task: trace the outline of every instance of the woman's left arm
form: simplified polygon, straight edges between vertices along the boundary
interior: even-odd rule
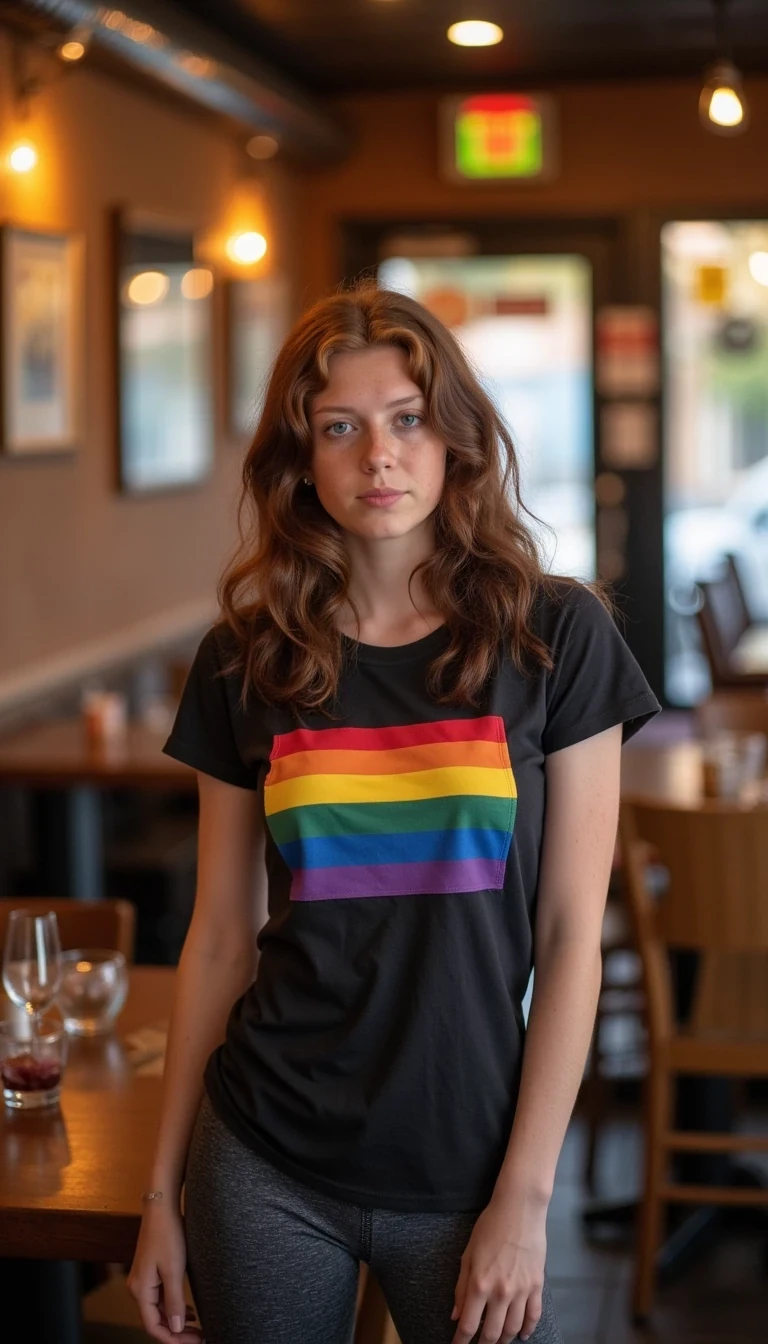
[[[517,1336],[528,1339],[540,1316],[546,1246],[546,1216],[554,1182],[556,1166],[581,1081],[593,1028],[601,975],[601,929],[618,824],[622,729],[620,724],[547,756],[545,821],[540,862],[534,956],[535,974],[516,1112],[507,1151],[489,1204],[477,1220],[461,1261],[453,1319],[458,1318],[454,1344],[466,1344],[478,1329],[483,1308],[487,1306],[482,1344],[506,1344]]]

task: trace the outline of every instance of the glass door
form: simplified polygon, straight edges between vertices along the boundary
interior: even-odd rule
[[[589,579],[595,577],[593,373],[593,288],[591,263],[584,255],[544,253],[531,255],[419,256],[393,255],[378,264],[379,284],[410,294],[441,318],[458,338],[511,431],[520,462],[522,499],[543,526],[526,519],[538,538],[545,569]]]
[[[727,554],[734,554],[753,620],[768,620],[768,221],[719,221],[670,221],[662,231],[663,340],[665,363],[664,434],[665,690],[670,702],[684,707],[697,703],[711,689],[708,668],[701,648],[695,616],[701,599],[697,582],[716,577]]]

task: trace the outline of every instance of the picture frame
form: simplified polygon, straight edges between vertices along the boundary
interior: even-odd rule
[[[6,223],[0,230],[0,309],[2,329],[2,389],[0,415],[2,452],[9,457],[22,458],[40,454],[71,453],[78,447],[81,433],[81,404],[83,277],[83,240],[79,234],[38,230]]]
[[[197,261],[194,229],[185,223],[118,209],[112,211],[112,283],[114,338],[116,469],[118,490],[123,494],[142,495],[196,486],[204,482],[212,473],[215,448],[215,424],[213,359],[215,278],[212,268]]]
[[[248,279],[230,279],[226,287],[228,402],[228,430],[231,438],[240,444],[252,437],[257,426],[274,360],[290,326],[290,318],[287,281],[279,275]]]

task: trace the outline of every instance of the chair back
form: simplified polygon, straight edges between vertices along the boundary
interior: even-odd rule
[[[129,964],[133,962],[135,931],[135,907],[131,902],[121,899],[107,899],[95,902],[88,902],[71,899],[31,897],[0,898],[0,950],[4,943],[10,910],[19,909],[41,916],[51,910],[56,914],[62,950],[82,948],[102,948],[121,951]]]
[[[633,905],[640,908],[647,932],[669,947],[723,953],[768,953],[768,809],[712,800],[693,807],[638,801],[622,801],[620,821],[622,852],[627,862],[628,884]],[[657,897],[648,895],[648,861],[662,865],[669,876],[664,889]]]
[[[746,594],[741,579],[736,558],[733,554],[727,554],[724,558],[725,563],[723,577],[729,589],[732,604],[738,614],[745,629],[754,623],[747,601]]]
[[[701,736],[711,735],[719,731],[750,732],[760,732],[768,734],[768,691],[745,689],[731,691],[719,690],[702,700],[695,708],[695,719],[697,734]]]
[[[702,604],[697,614],[704,649],[709,665],[713,686],[723,685],[734,674],[729,661],[733,650],[749,624],[743,604],[734,595],[733,585],[727,576],[717,580],[700,582],[699,587],[702,594]]]

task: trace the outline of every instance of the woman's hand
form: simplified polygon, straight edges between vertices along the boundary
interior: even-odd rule
[[[494,1195],[476,1222],[462,1257],[451,1319],[458,1321],[453,1344],[468,1344],[479,1329],[484,1307],[486,1311],[481,1338],[484,1344],[507,1344],[515,1338],[527,1339],[533,1332],[541,1315],[546,1251],[546,1224],[547,1202]]]
[[[149,1336],[163,1344],[200,1344],[202,1333],[198,1327],[185,1324],[190,1313],[183,1296],[183,1282],[186,1266],[186,1248],[182,1218],[178,1209],[159,1202],[150,1204],[145,1208],[135,1254],[128,1280],[128,1288],[138,1305],[142,1323]]]

